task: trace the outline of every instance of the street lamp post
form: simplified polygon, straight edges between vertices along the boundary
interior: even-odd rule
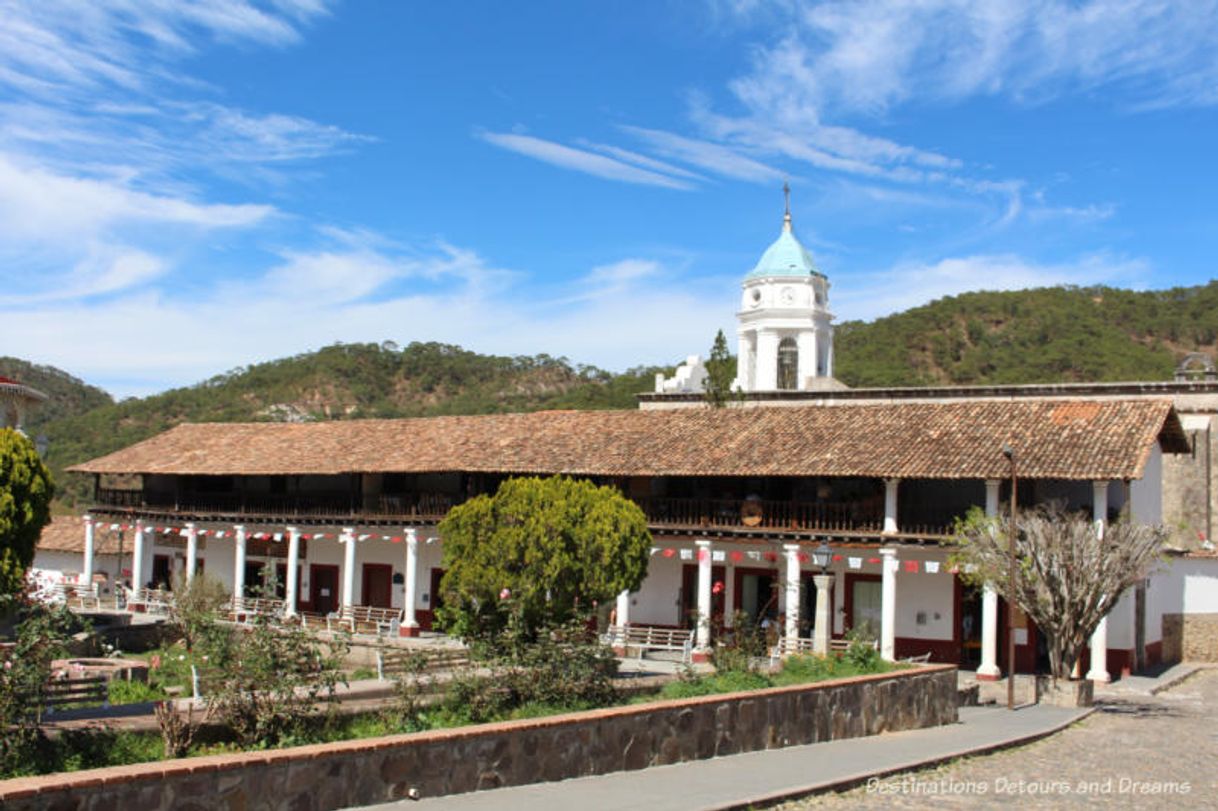
[[[1009,445],[1004,445],[1003,452],[1010,464],[1010,480],[1011,484],[1010,501],[1010,516],[1008,538],[1009,569],[1008,588],[1008,691],[1007,703],[1009,711],[1015,708],[1015,616],[1017,577],[1016,537],[1017,481],[1017,467],[1015,450]]]
[[[815,620],[813,638],[813,651],[818,655],[827,656],[832,623],[831,604],[831,591],[834,577],[828,572],[832,556],[832,550],[827,541],[823,540],[812,554],[813,562],[821,571],[813,577],[816,593]]]

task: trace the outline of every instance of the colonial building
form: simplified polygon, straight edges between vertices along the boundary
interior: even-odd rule
[[[241,593],[276,567],[289,610],[323,613],[358,603],[402,608],[408,634],[429,627],[442,573],[438,522],[452,506],[477,493],[491,492],[507,476],[565,474],[616,486],[644,510],[656,541],[647,578],[638,592],[618,598],[618,621],[699,628],[698,647],[709,646],[711,620],[731,625],[734,613],[784,620],[789,635],[811,632],[814,574],[831,575],[832,636],[869,624],[889,658],[930,654],[933,660],[968,663],[994,675],[1006,665],[999,652],[1000,607],[993,594],[973,594],[951,573],[945,548],[954,519],[973,506],[996,512],[1010,472],[1003,445],[1017,448],[1022,504],[1060,498],[1104,521],[1127,505],[1147,520],[1158,520],[1161,455],[1190,450],[1177,417],[1168,401],[911,403],[833,407],[574,412],[331,422],[185,425],[72,470],[96,477],[95,504],[83,527],[86,581],[97,533],[127,533],[134,584],[164,583],[176,569],[190,578],[205,570]],[[1033,669],[1038,655],[1034,628],[1017,635],[1017,668]],[[812,565],[812,553],[825,542],[833,553],[823,570]],[[1129,647],[1100,661],[1122,669],[1132,663]],[[141,482],[134,490],[105,487],[112,475]],[[1150,659],[1159,655],[1153,620],[1145,640]]]

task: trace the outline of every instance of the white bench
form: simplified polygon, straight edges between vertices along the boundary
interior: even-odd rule
[[[363,633],[367,628],[377,636],[394,636],[398,635],[402,618],[402,610],[367,606],[348,606],[326,616],[327,630],[333,631],[335,626],[344,627],[353,634]]]
[[[142,605],[146,613],[153,614],[168,614],[173,607],[174,599],[172,592],[161,589],[140,588],[134,592],[133,596],[128,602],[129,607],[134,604]]]
[[[775,645],[771,648],[770,657],[772,665],[786,656],[800,655],[809,655],[814,653],[814,643],[812,639],[808,638],[783,636],[778,639]]]
[[[247,624],[253,617],[260,616],[278,618],[283,616],[285,607],[285,600],[266,598],[254,598],[234,597],[231,611],[231,615],[236,622]]]
[[[854,640],[842,639],[831,639],[829,642],[829,652],[845,652],[854,644]],[[865,640],[858,640],[864,644],[869,644],[874,650],[879,650],[879,640],[873,640],[869,641]]]
[[[640,661],[648,650],[681,652],[683,662],[690,662],[692,658],[693,631],[681,629],[663,628],[641,625],[629,625],[625,626],[611,626],[603,639],[608,646],[628,652],[631,647],[638,649],[638,657]]]

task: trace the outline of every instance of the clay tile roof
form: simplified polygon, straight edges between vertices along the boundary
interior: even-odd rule
[[[1145,400],[1033,401],[990,401],[792,407],[565,412],[303,423],[184,424],[115,453],[69,468],[74,472],[230,475],[334,474],[364,472],[424,473],[449,471],[626,476],[763,476],[767,475],[932,478],[1002,478],[1010,472],[1001,450],[1005,443],[1016,449],[1020,475],[1039,478],[1092,479],[1139,478],[1156,439],[1166,452],[1188,452],[1188,443],[1170,402]]]
[[[57,516],[43,529],[36,547],[39,550],[84,553],[84,522],[80,516]],[[108,531],[107,526],[98,526],[94,535],[95,555],[118,554],[118,542],[117,533]],[[128,550],[131,543],[128,539]]]

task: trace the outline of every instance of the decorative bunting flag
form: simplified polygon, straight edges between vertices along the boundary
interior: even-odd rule
[[[676,550],[669,548],[665,548],[662,553],[665,558],[672,558],[676,554]]]
[[[839,562],[843,560],[843,556],[839,554],[836,554],[832,556],[832,561],[835,562]]]
[[[699,562],[706,561],[710,558],[709,550],[700,547],[697,551],[697,559]]]
[[[778,553],[771,551],[766,551],[763,556],[767,561],[774,562],[778,561]]]
[[[747,553],[749,559],[753,561],[757,561],[761,560],[761,555],[760,551],[756,550],[749,550]]]
[[[726,552],[723,550],[712,550],[712,562],[724,562],[726,558]]]
[[[881,559],[877,557],[872,557],[867,559],[867,562],[871,564],[877,564],[881,562]]]
[[[861,569],[862,563],[862,559],[863,558],[859,557],[852,556],[848,558],[848,565],[850,569]]]
[[[274,541],[281,542],[283,538],[283,534],[280,532],[276,532],[273,536]]]
[[[904,561],[903,560],[905,573],[915,573],[919,572],[919,562],[915,560],[908,560]]]
[[[799,552],[797,555],[797,559],[801,564],[809,562],[809,555],[803,552]]]
[[[689,549],[680,549],[680,559],[685,560],[693,560],[693,550]]]
[[[660,552],[660,548],[654,546],[650,548],[650,555],[653,556],[659,552]]]
[[[391,538],[391,542],[396,543],[400,543],[404,540],[402,536],[392,536]]]
[[[953,574],[954,575],[959,574],[959,569],[957,566],[953,566],[949,569],[949,573]]]
[[[366,540],[370,538],[372,536],[369,534],[360,534],[357,539],[361,542]]]
[[[940,561],[926,561],[924,565],[925,565],[925,572],[933,574],[939,573],[940,569]]]
[[[729,553],[730,559],[735,563],[739,563],[744,557],[744,553],[738,550],[734,550]]]

